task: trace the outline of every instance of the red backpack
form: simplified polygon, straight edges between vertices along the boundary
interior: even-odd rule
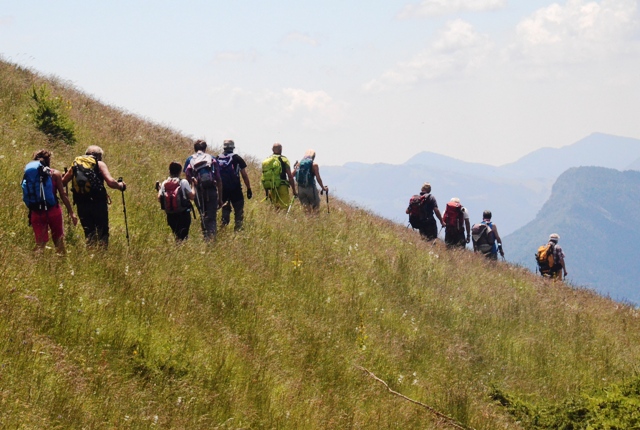
[[[459,231],[463,229],[464,216],[461,203],[456,202],[449,202],[446,206],[445,212],[443,218],[444,223],[447,229],[447,230],[451,229]]]
[[[185,211],[189,206],[188,198],[186,196],[181,186],[181,182],[179,178],[168,178],[162,185],[162,197],[164,201],[164,210],[168,213],[179,213]]]
[[[417,229],[421,228],[423,225],[425,220],[422,212],[422,208],[426,201],[429,194],[423,195],[415,195],[410,198],[409,207],[408,205],[409,222],[412,228]]]

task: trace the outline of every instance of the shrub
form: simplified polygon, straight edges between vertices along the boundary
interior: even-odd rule
[[[33,102],[29,109],[37,129],[44,133],[52,140],[61,140],[70,145],[76,143],[75,130],[75,125],[72,120],[68,117],[67,112],[71,107],[70,102],[66,102],[59,96],[52,97],[48,85],[44,84],[38,88],[34,85],[31,89],[29,95]]]

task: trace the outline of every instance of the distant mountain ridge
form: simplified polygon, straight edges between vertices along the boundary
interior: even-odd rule
[[[640,254],[640,171],[625,171],[596,167],[571,168],[561,175],[554,185],[551,196],[533,221],[503,239],[509,260],[535,270],[534,254],[536,249],[547,241],[549,234],[555,232],[561,235],[560,243],[567,255],[567,266],[570,281],[594,289],[600,293],[618,300],[627,300],[640,304],[640,266],[637,261]]]
[[[617,169],[640,168],[640,140],[599,133],[594,133],[575,143],[561,148],[542,148],[512,163],[497,167],[479,163],[472,163],[430,152],[420,152],[399,165],[350,162],[342,166],[323,166],[321,170],[324,181],[341,197],[371,210],[380,215],[398,222],[406,222],[405,210],[410,196],[418,192],[422,183],[429,180],[441,208],[451,197],[459,197],[468,209],[473,220],[479,218],[484,209],[491,209],[499,222],[504,234],[509,234],[532,220],[549,196],[554,182],[561,173],[569,168],[590,165]]]

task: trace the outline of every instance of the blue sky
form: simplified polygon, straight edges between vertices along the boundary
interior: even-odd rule
[[[638,0],[566,1],[451,0],[327,1],[126,1],[14,1],[0,0],[0,56],[47,75],[54,75],[102,101],[215,144],[232,137],[239,151],[260,157],[269,155],[272,142],[282,142],[285,155],[297,160],[309,147],[317,150],[319,163],[338,165],[350,161],[402,163],[420,151],[431,151],[465,160],[497,165],[508,163],[542,146],[566,146],[595,131],[640,138],[640,8]]]

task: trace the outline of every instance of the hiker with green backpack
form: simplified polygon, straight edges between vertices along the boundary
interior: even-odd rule
[[[566,270],[565,259],[564,253],[561,247],[558,243],[560,237],[557,233],[553,233],[549,237],[548,243],[539,247],[535,256],[540,274],[544,277],[548,277],[560,280],[567,277],[568,274]]]
[[[77,213],[84,231],[87,244],[92,246],[97,245],[107,248],[109,239],[109,225],[108,206],[110,202],[105,186],[124,192],[126,188],[126,184],[112,177],[107,166],[103,161],[104,151],[98,146],[92,145],[87,148],[84,155],[76,157],[72,166],[63,177],[63,186],[72,183],[72,191],[74,203],[77,207]]]
[[[36,244],[35,251],[42,251],[49,239],[49,228],[51,232],[52,239],[58,254],[65,254],[64,239],[64,225],[62,213],[58,200],[58,196],[63,202],[74,226],[77,225],[78,220],[74,212],[63,186],[62,176],[60,171],[50,168],[51,152],[43,149],[35,152],[31,161],[26,165],[21,186],[23,191],[23,200],[29,211],[29,224],[33,229],[35,236]]]
[[[262,162],[262,171],[261,182],[268,198],[277,209],[289,208],[292,202],[289,192],[289,187],[291,188],[294,198],[298,196],[294,179],[292,174],[289,160],[282,155],[282,145],[279,143],[275,143],[272,148],[273,154]]]
[[[293,175],[298,186],[298,195],[300,202],[308,211],[312,210],[317,211],[320,204],[320,196],[316,187],[316,180],[323,192],[328,192],[328,187],[324,185],[320,176],[318,164],[314,162],[316,154],[314,150],[309,149],[305,154],[301,161],[295,163],[294,168]]]
[[[491,260],[497,260],[498,252],[504,259],[504,252],[502,246],[502,242],[496,225],[491,221],[492,215],[491,211],[485,210],[483,213],[483,222],[476,224],[474,224],[471,231],[473,243],[474,252],[478,252]]]

